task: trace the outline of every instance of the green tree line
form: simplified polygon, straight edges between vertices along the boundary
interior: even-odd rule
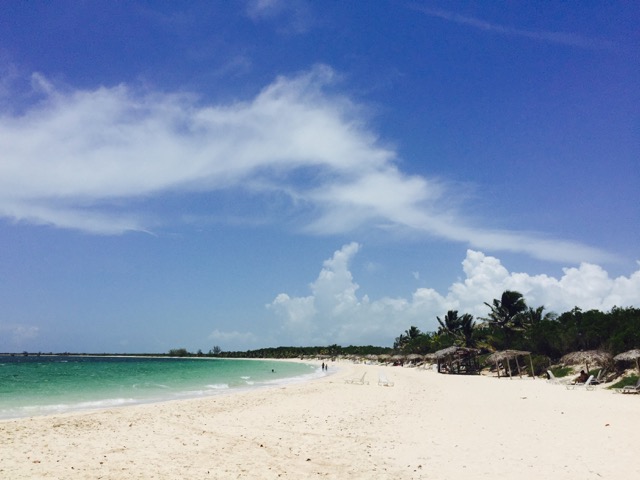
[[[412,326],[394,339],[393,347],[371,346],[343,346],[338,345],[301,347],[285,346],[242,351],[224,351],[217,345],[207,353],[198,352],[194,354],[183,348],[170,350],[170,356],[203,356],[227,358],[296,358],[307,356],[374,355],[398,353],[403,354],[428,354],[454,345],[478,348],[486,352],[510,349],[528,351],[555,361],[567,353],[580,350],[603,349],[614,355],[635,348],[640,348],[640,309],[633,307],[614,307],[608,312],[593,310],[583,311],[578,307],[559,315],[553,312],[545,312],[544,306],[530,307],[520,292],[506,290],[500,298],[484,304],[490,309],[486,317],[476,319],[470,314],[451,310],[436,318],[440,328],[431,332],[422,332],[417,326]]]
[[[258,349],[254,350],[227,352],[219,352],[218,357],[227,358],[276,358],[280,359],[293,358],[299,358],[305,356],[326,356],[333,357],[337,356],[358,355],[358,356],[386,354],[392,353],[393,349],[389,347],[371,346],[349,346],[345,347],[336,344],[328,346],[296,347],[289,346]]]
[[[529,351],[535,354],[557,359],[570,352],[581,350],[602,349],[614,355],[640,346],[640,309],[632,307],[623,308],[614,307],[608,312],[593,310],[583,311],[577,307],[560,315],[553,312],[545,312],[544,306],[534,307],[528,306],[522,294],[515,291],[504,291],[500,298],[484,304],[489,308],[488,316],[476,320],[469,314],[460,314],[455,310],[448,311],[442,318],[436,317],[440,328],[433,332],[422,332],[414,325],[395,339],[394,349],[405,354],[426,354],[454,345],[473,347],[486,351],[513,349]]]
[[[204,353],[200,350],[196,353],[192,353],[184,348],[171,349],[167,355],[174,357],[206,357],[229,358],[274,358],[279,359],[296,358],[312,356],[327,356],[331,357],[353,355],[361,356],[387,354],[393,353],[392,347],[370,346],[349,346],[345,347],[335,344],[328,346],[296,347],[292,346],[271,347],[244,351],[224,351],[218,346],[213,347],[208,353]]]

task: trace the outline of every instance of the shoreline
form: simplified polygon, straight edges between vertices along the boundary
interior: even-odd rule
[[[154,390],[136,389],[122,390],[127,384],[115,385],[115,389],[105,391],[100,394],[84,395],[83,390],[66,396],[59,396],[59,392],[54,392],[55,400],[51,396],[17,397],[13,400],[10,392],[5,399],[0,398],[0,421],[19,419],[26,419],[87,412],[97,412],[102,410],[124,408],[139,405],[148,405],[193,399],[202,399],[248,391],[279,387],[285,385],[301,383],[325,376],[327,372],[320,372],[320,364],[312,361],[284,360],[284,363],[305,365],[309,367],[305,372],[289,373],[290,367],[279,369],[277,360],[265,359],[215,359],[230,364],[252,360],[269,365],[268,369],[275,369],[276,373],[256,378],[250,372],[241,383],[230,377],[217,382],[202,378],[188,385],[172,385],[171,381]],[[125,356],[121,357],[101,356],[92,356],[89,358],[112,358],[156,360],[156,357]],[[191,360],[177,357],[165,357],[160,360],[187,362]],[[71,361],[72,356],[63,356]]]
[[[569,390],[538,379],[443,375],[423,369],[331,362],[332,374],[301,383],[211,397],[41,417],[0,421],[0,441],[4,445],[0,463],[0,477],[16,479],[39,478],[196,478],[297,479],[304,478],[409,479],[436,478],[440,479],[513,478],[596,479],[640,476],[632,446],[640,439],[637,427],[640,416],[639,395],[621,395],[608,391]],[[365,372],[369,385],[346,384],[345,380],[362,376]],[[391,387],[378,386],[379,370],[395,385]]]

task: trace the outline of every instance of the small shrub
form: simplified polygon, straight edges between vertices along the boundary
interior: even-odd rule
[[[533,363],[534,373],[537,376],[546,375],[546,371],[549,367],[550,363],[549,357],[542,355],[537,355],[533,354],[531,358],[531,363]],[[524,362],[527,372],[530,368],[530,362],[525,357]]]
[[[636,375],[629,375],[631,376],[621,378],[619,381],[607,388],[611,389],[622,388],[626,386],[633,386],[638,382],[638,378],[640,378]]]
[[[189,352],[184,348],[179,348],[177,349],[171,349],[169,352],[169,356],[176,357],[185,357],[189,355]]]
[[[487,368],[491,371],[495,371],[495,363],[491,362],[487,362],[487,358],[488,358],[490,354],[486,353],[485,354],[481,354],[476,357],[479,364],[485,368]]]
[[[573,371],[571,367],[556,367],[554,368],[550,368],[555,377],[559,378],[568,376],[568,375],[572,374]]]

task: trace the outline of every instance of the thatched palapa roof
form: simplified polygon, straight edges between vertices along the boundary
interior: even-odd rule
[[[567,365],[585,364],[587,372],[589,371],[589,364],[596,364],[601,366],[605,366],[611,363],[613,359],[609,353],[599,350],[590,350],[586,351],[579,351],[570,353],[565,355],[560,359],[560,363]]]
[[[531,354],[531,352],[514,350],[506,350],[502,351],[497,351],[488,356],[486,360],[488,362],[497,362],[505,360],[505,359],[510,360],[516,358],[520,356],[526,356]]]
[[[640,361],[639,363],[640,355],[640,349],[633,349],[628,351],[621,353],[617,355],[612,359],[615,361],[631,361],[635,360],[637,369],[640,371]]]
[[[475,373],[479,372],[479,367],[476,356],[479,352],[479,350],[471,348],[454,346],[435,352],[434,356],[437,361],[438,367],[438,372],[443,373],[443,368],[448,373]]]
[[[457,346],[453,346],[435,352],[435,358],[439,360],[444,359],[448,357],[460,357],[479,353],[479,350],[471,348]]]
[[[518,362],[518,357],[525,356],[529,356],[529,360],[530,364],[532,377],[535,378],[533,363],[531,357],[531,352],[515,350],[506,350],[502,351],[497,351],[490,355],[486,360],[488,362],[496,363],[496,370],[498,374],[498,378],[500,378],[500,369],[498,365],[499,362],[506,362],[506,368],[508,371],[510,379],[512,377],[512,370],[509,361],[515,359],[519,376],[521,377],[520,365]]]
[[[634,349],[619,354],[612,358],[616,361],[630,361],[637,360],[640,356],[640,349]]]

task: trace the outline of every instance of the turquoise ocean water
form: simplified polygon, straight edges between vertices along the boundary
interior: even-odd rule
[[[256,360],[193,358],[187,359],[132,357],[41,356],[0,356],[0,419],[51,414],[87,409],[201,397],[231,392],[235,390],[256,388],[306,380],[323,374],[318,367],[307,364]]]

